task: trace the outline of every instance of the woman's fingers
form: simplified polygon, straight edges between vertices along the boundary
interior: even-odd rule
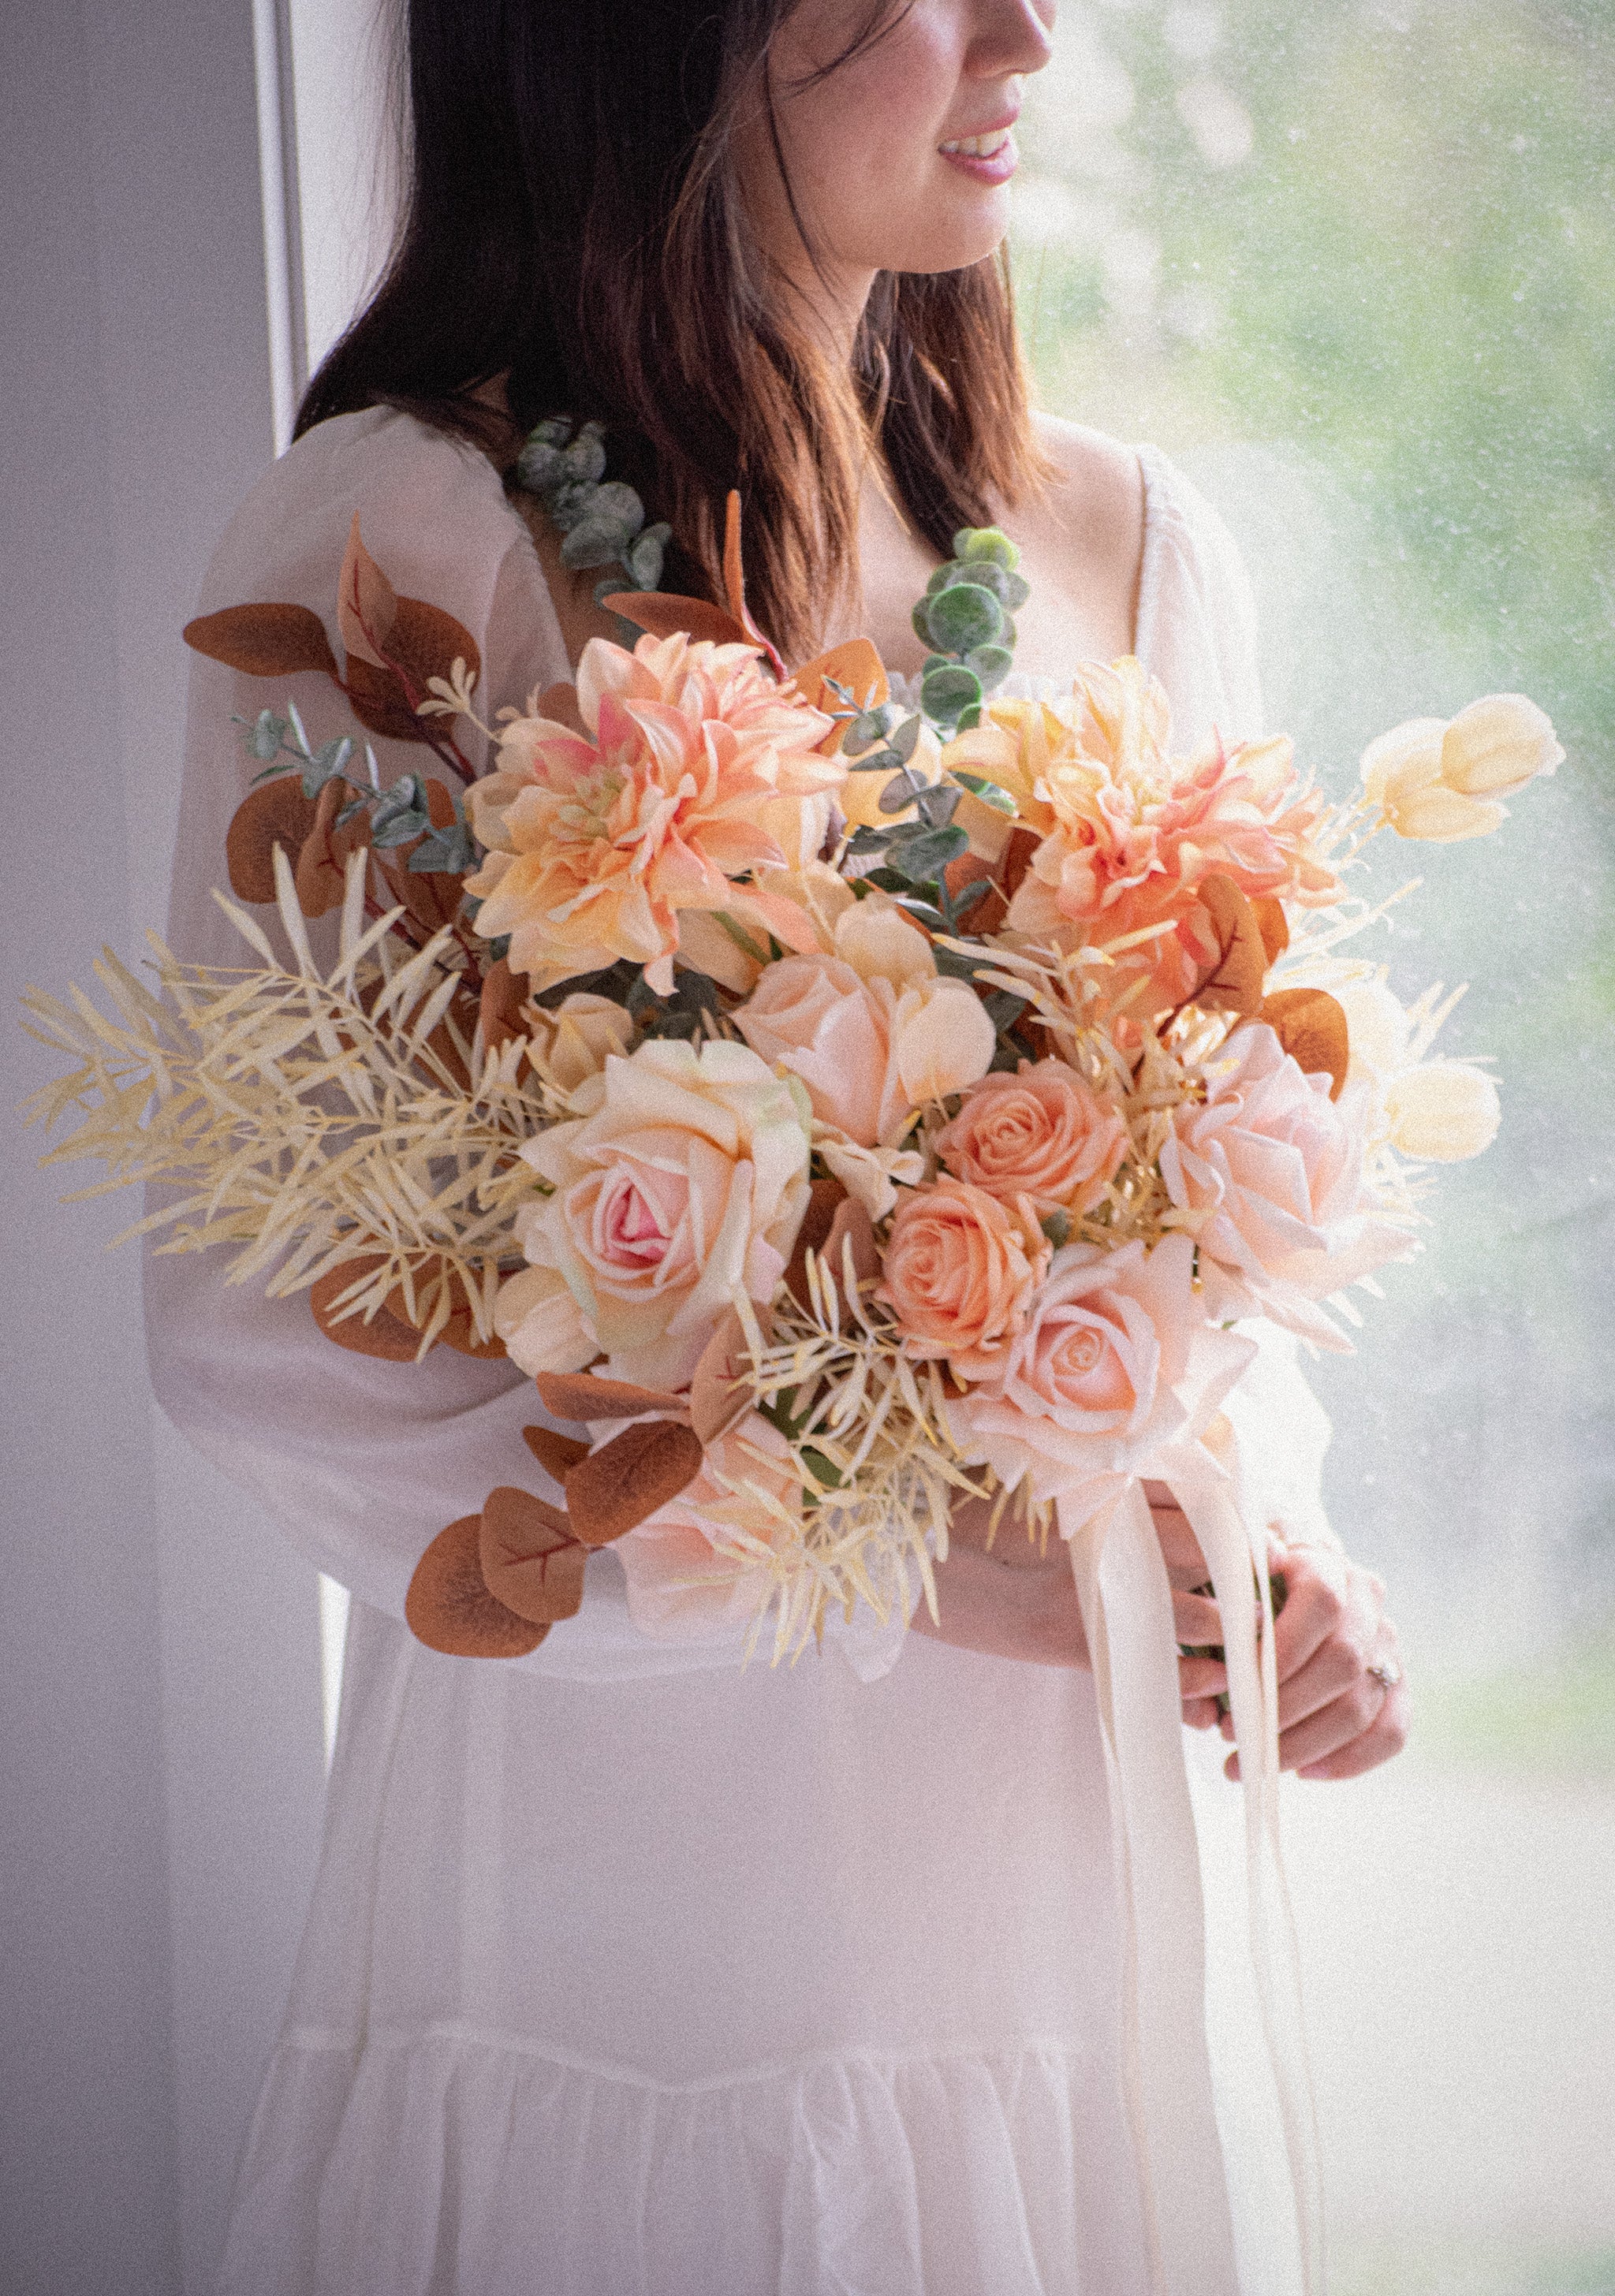
[[[1279,1732],[1280,1767],[1310,1778],[1342,1778],[1360,1775],[1400,1751],[1406,1741],[1412,1707],[1405,1678],[1388,1687],[1364,1669],[1358,1671],[1347,1687]],[[1237,1752],[1225,1765],[1226,1775],[1234,1781],[1241,1775]],[[1232,1724],[1228,1717],[1219,1717],[1224,1735],[1232,1736]]]
[[[1299,1775],[1310,1779],[1343,1779],[1359,1775],[1398,1753],[1406,1744],[1411,1722],[1411,1700],[1405,1679],[1389,1689],[1378,1717],[1367,1730],[1331,1754],[1296,1766]]]
[[[1184,1593],[1175,1593],[1172,1603],[1175,1638],[1181,1644],[1191,1645],[1218,1645],[1224,1641],[1219,1609],[1213,1599]]]
[[[1343,1557],[1312,1550],[1291,1549],[1272,1554],[1269,1567],[1282,1568],[1285,1579],[1285,1602],[1275,1622],[1275,1663],[1278,1681],[1282,1685],[1299,1675],[1330,1638],[1339,1634],[1348,1620],[1350,1567]]]
[[[1170,1583],[1176,1590],[1184,1591],[1206,1584],[1210,1575],[1204,1554],[1186,1519],[1164,1483],[1146,1480],[1143,1488],[1150,1508]]]

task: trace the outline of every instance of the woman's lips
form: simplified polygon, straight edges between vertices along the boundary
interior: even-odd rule
[[[939,153],[949,164],[983,182],[996,184],[1008,180],[1017,169],[1019,155],[1012,128],[1007,127],[975,136],[953,140],[939,146]]]

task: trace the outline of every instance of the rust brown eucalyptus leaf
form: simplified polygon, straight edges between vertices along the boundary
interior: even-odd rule
[[[540,1425],[527,1425],[521,1431],[523,1439],[537,1462],[557,1484],[562,1484],[570,1467],[589,1455],[590,1447],[587,1442]]]
[[[546,1627],[576,1614],[581,1604],[587,1551],[575,1538],[564,1512],[516,1487],[499,1487],[489,1494],[480,1519],[479,1553],[482,1574],[491,1594],[521,1619]]]
[[[806,1254],[810,1250],[821,1254],[837,1211],[847,1198],[848,1191],[839,1178],[823,1177],[811,1181],[808,1200],[783,1281],[793,1297],[805,1307],[809,1297],[806,1275]]]
[[[574,1535],[590,1547],[603,1546],[620,1538],[681,1493],[700,1472],[704,1454],[701,1440],[688,1425],[663,1420],[632,1423],[569,1471],[565,1482],[569,1517]]]
[[[659,592],[625,592],[608,594],[602,602],[610,610],[621,615],[653,637],[660,638],[680,634],[720,644],[752,644],[745,627],[723,609],[708,601]]]
[[[396,1291],[367,1319],[363,1312],[338,1312],[337,1304],[343,1295],[385,1264],[379,1257],[349,1259],[327,1271],[309,1289],[309,1302],[316,1321],[324,1336],[349,1351],[383,1361],[414,1363],[420,1351],[421,1332],[404,1315],[402,1295]]]
[[[299,775],[291,772],[258,784],[237,809],[226,832],[225,855],[230,887],[242,899],[257,904],[273,904],[277,898],[273,857],[276,845],[283,849],[294,868],[316,822],[316,804],[304,796]]]
[[[1252,905],[1269,965],[1273,964],[1290,945],[1290,931],[1287,917],[1282,901],[1267,896],[1255,900]]]
[[[744,1374],[750,1358],[748,1334],[737,1309],[729,1308],[703,1350],[692,1379],[690,1396],[691,1427],[701,1444],[712,1445],[745,1418],[753,1408],[753,1396]],[[768,1321],[766,1314],[759,1319],[766,1333]]]
[[[1304,1074],[1328,1074],[1331,1078],[1330,1099],[1338,1100],[1346,1082],[1349,1056],[1347,1013],[1338,1001],[1325,991],[1308,987],[1277,991],[1264,1000],[1256,1017],[1273,1029],[1283,1050],[1293,1058]]]
[[[249,676],[281,679],[309,670],[323,673],[340,684],[338,666],[322,621],[310,609],[299,604],[278,602],[237,605],[192,619],[182,631],[183,641],[194,651]]]
[[[527,1654],[538,1646],[548,1632],[548,1624],[535,1624],[519,1617],[488,1590],[480,1564],[480,1517],[471,1514],[451,1524],[430,1543],[417,1565],[406,1596],[406,1620],[415,1637],[430,1648],[447,1655],[509,1659]]]
[[[554,1417],[578,1423],[615,1419],[636,1418],[649,1413],[670,1414],[687,1418],[687,1400],[678,1395],[582,1373],[566,1374],[543,1372],[536,1375],[535,1383],[543,1405]]]
[[[338,619],[340,633],[351,667],[356,659],[380,671],[389,669],[389,644],[399,602],[396,590],[362,542],[359,513],[355,511],[338,585]]]
[[[1231,877],[1215,873],[1203,880],[1198,899],[1209,920],[1217,952],[1189,1000],[1205,1008],[1235,1013],[1247,1017],[1254,1013],[1260,1003],[1268,959],[1252,903]]]
[[[350,854],[369,845],[371,822],[364,809],[340,825],[337,817],[354,792],[340,775],[324,782],[316,802],[314,823],[297,858],[294,875],[299,903],[306,917],[319,917],[341,906],[346,894],[346,864]]]

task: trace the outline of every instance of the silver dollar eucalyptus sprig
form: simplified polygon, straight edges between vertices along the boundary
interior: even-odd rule
[[[647,525],[645,508],[636,490],[624,481],[605,479],[606,454],[602,425],[589,421],[575,430],[570,417],[554,416],[541,422],[529,433],[516,465],[520,486],[537,496],[562,537],[561,554],[564,564],[576,570],[603,567],[618,570],[602,576],[594,588],[596,603],[620,590],[652,591],[660,587],[671,528],[664,521]]]
[[[935,570],[912,616],[916,633],[931,650],[922,671],[921,701],[924,712],[945,737],[975,726],[985,697],[1001,683],[1012,666],[1016,634],[1013,614],[1029,596],[1029,586],[1017,570],[1019,547],[997,528],[962,529],[954,536],[954,560]]]

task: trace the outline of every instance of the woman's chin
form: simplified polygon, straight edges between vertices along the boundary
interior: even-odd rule
[[[939,275],[970,267],[995,253],[1007,234],[1010,224],[1010,205],[1007,186],[977,187],[964,182],[929,215],[925,228],[906,235],[903,254],[885,257],[880,268],[923,275]]]

